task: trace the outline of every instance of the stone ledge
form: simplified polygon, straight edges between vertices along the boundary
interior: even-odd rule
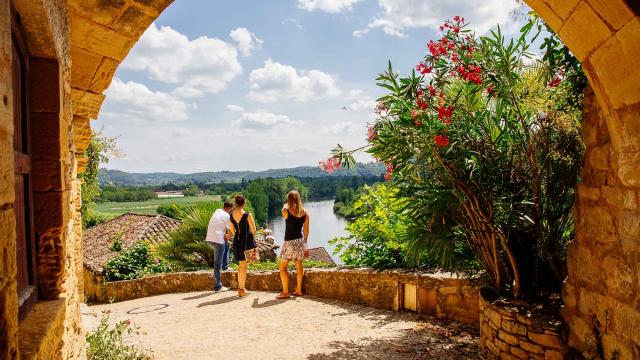
[[[20,359],[50,359],[61,358],[62,341],[64,330],[64,324],[66,311],[65,298],[62,297],[55,300],[37,302],[33,309],[28,313],[24,320],[20,322],[18,331],[19,347]]]
[[[398,311],[404,306],[400,302],[399,292],[402,283],[416,285],[417,292],[416,311],[469,324],[478,323],[478,297],[479,281],[460,278],[448,273],[420,273],[405,271],[362,269],[305,269],[304,292],[310,295],[362,305]],[[85,270],[84,283],[85,297],[88,302],[103,303],[114,301],[122,301],[174,292],[207,291],[214,287],[211,271],[170,273],[150,276],[139,279],[106,283]],[[249,273],[246,285],[247,290],[253,290],[279,292],[281,288],[279,273],[275,271],[255,271]],[[236,272],[222,272],[222,281],[225,286],[237,288]],[[295,272],[290,272],[290,291],[295,287]]]
[[[567,352],[563,333],[564,329],[558,313],[553,317],[541,317],[531,314],[517,306],[507,306],[494,300],[498,297],[492,289],[484,288],[479,291],[480,323],[480,347],[487,355],[487,359],[565,359]]]

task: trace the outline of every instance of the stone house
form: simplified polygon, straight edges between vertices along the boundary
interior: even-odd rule
[[[90,121],[97,118],[106,90],[118,66],[144,31],[173,0],[0,0],[0,222],[0,359],[72,359],[84,357],[84,338],[79,305],[83,298],[82,287],[83,252],[80,213],[80,182],[77,175],[83,171],[86,160],[82,155],[90,139]],[[568,344],[587,357],[631,359],[640,357],[640,202],[640,53],[640,2],[632,0],[523,0],[554,29],[582,63],[591,87],[586,96],[583,135],[586,147],[583,174],[576,201],[576,237],[568,252],[568,277],[563,288],[564,318],[569,330]]]

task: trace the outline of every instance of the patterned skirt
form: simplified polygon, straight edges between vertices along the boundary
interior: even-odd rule
[[[282,247],[280,255],[280,259],[283,260],[295,261],[304,259],[304,253],[307,249],[307,245],[303,238],[298,238],[300,239],[288,240],[284,241],[284,245]]]

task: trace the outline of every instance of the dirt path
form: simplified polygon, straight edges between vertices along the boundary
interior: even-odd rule
[[[144,332],[127,340],[149,350],[158,359],[385,359],[477,359],[477,329],[454,323],[447,323],[412,313],[399,313],[311,297],[288,300],[276,300],[273,293],[253,292],[246,298],[238,299],[233,291],[219,293],[202,292],[170,294],[105,305],[99,305],[82,308],[85,326],[89,330],[97,324],[103,310],[110,309],[112,321],[129,319]]]

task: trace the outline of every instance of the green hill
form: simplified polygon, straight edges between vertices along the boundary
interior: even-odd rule
[[[163,173],[159,172],[155,173],[130,173],[118,170],[100,169],[99,174],[99,181],[101,185],[136,186],[155,185],[160,185],[171,183],[178,185],[194,183],[203,183],[240,182],[243,178],[247,180],[259,178],[280,178],[289,176],[300,177],[353,176],[380,176],[385,172],[386,168],[384,164],[376,163],[358,163],[355,168],[351,170],[341,169],[329,175],[317,167],[311,166],[306,166],[282,169],[273,169],[262,171],[230,171],[206,172],[187,174],[173,173],[169,172]]]

